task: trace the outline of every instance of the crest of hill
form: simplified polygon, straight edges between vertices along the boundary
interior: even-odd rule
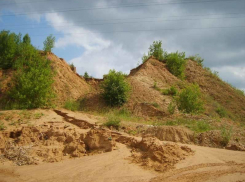
[[[180,81],[179,79],[169,72],[165,64],[159,61],[153,57],[151,57],[144,63],[138,67],[132,70],[131,71],[127,79],[131,86],[131,94],[127,106],[137,115],[159,116],[164,116],[167,112],[167,108],[172,99],[172,96],[163,95],[161,92],[154,88],[154,83],[158,89],[168,89],[173,85],[177,85]]]
[[[55,74],[53,88],[56,95],[55,102],[56,105],[61,106],[68,100],[76,100],[80,98],[81,97],[83,97],[89,92],[90,88],[89,84],[81,77],[76,73],[76,70],[72,70],[71,68],[64,59],[60,58],[59,58],[55,55],[51,53],[48,54],[48,59],[52,61],[52,65],[55,71]]]

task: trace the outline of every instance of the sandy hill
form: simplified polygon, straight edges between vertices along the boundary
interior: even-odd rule
[[[186,80],[180,80],[168,71],[165,63],[159,61],[152,57],[143,64],[132,70],[127,78],[127,79],[131,86],[131,91],[129,100],[124,106],[138,116],[164,116],[168,115],[168,107],[173,98],[172,96],[164,95],[158,90],[154,86],[162,90],[167,89],[174,85],[178,90],[180,90],[190,83],[199,83],[202,92],[206,110],[205,114],[213,117],[218,116],[216,110],[221,107],[224,108],[231,119],[240,121],[244,121],[245,115],[245,97],[235,89],[228,84],[224,82],[216,76],[193,61],[189,60],[187,61],[186,74]],[[75,70],[72,70],[68,64],[62,59],[51,53],[47,57],[52,61],[52,65],[56,73],[54,79],[55,81],[53,87],[56,94],[55,104],[58,106],[63,106],[65,102],[70,99],[75,100],[81,98],[84,110],[108,110],[101,96],[100,82],[104,80],[94,79],[90,79],[86,80],[78,75]],[[9,70],[5,71],[0,71],[0,77],[1,89],[0,93],[2,97],[10,85],[9,83],[13,74],[13,72]]]
[[[203,94],[202,98],[205,104],[205,115],[214,117],[218,115],[216,111],[219,108],[223,107],[231,119],[235,120],[244,121],[245,115],[245,99],[244,95],[217,77],[209,71],[196,63],[196,62],[189,60],[187,61],[186,72],[186,80],[181,80],[169,72],[165,64],[152,57],[143,64],[132,70],[127,78],[132,88],[129,100],[125,106],[135,114],[139,116],[163,116],[168,115],[167,107],[173,99],[173,97],[168,95],[164,95],[158,90],[154,88],[155,84],[160,90],[168,89],[172,86],[174,86],[179,90],[183,89],[187,85],[191,83],[195,83],[199,84]],[[100,110],[105,107],[103,100],[100,95],[101,91],[99,85],[102,81],[90,81],[88,82],[96,91],[87,95],[85,107],[90,110]]]
[[[64,59],[58,57],[52,53],[48,53],[47,58],[52,61],[52,66],[55,73],[53,88],[56,95],[55,101],[55,105],[59,106],[63,106],[65,102],[66,101],[71,99],[72,100],[76,100],[82,97],[89,92],[90,88],[89,84],[81,77],[76,73],[76,70],[72,70],[71,68]],[[4,97],[9,89],[11,85],[11,80],[13,76],[14,72],[13,70],[0,70],[0,97]]]
[[[89,92],[90,88],[89,84],[81,77],[76,73],[76,70],[72,70],[65,60],[61,58],[59,58],[55,55],[51,53],[51,54],[48,55],[48,60],[49,58],[52,62],[53,66],[55,69],[56,75],[55,73],[54,83],[53,87],[56,94],[56,101],[55,101],[58,106],[60,106],[66,102],[64,101],[70,100],[68,99],[76,100],[82,97],[83,97]]]

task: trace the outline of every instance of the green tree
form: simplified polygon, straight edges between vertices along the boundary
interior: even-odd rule
[[[102,84],[103,94],[103,96],[108,105],[113,106],[119,106],[126,102],[127,101],[130,89],[130,87],[125,78],[125,75],[121,72],[117,72],[114,70],[110,70],[108,74],[106,75],[104,75],[104,80]]]
[[[178,109],[186,113],[198,113],[202,111],[203,111],[203,103],[201,99],[201,94],[199,86],[197,84],[193,84],[189,86],[188,86],[180,92],[177,98],[176,98]]]
[[[86,72],[85,71],[84,76],[85,79],[90,78],[89,74]]]
[[[142,58],[142,62],[144,63],[150,56],[153,56],[160,61],[163,61],[167,55],[167,52],[162,49],[162,41],[154,41],[152,45],[150,45],[148,55],[144,54]]]
[[[27,44],[31,44],[31,39],[29,35],[27,33],[23,38],[23,43]]]
[[[12,67],[19,52],[19,47],[21,43],[21,34],[18,35],[14,33],[9,33],[11,32],[7,31],[4,30],[0,32],[0,68],[5,69],[7,69],[12,68]]]
[[[185,71],[186,62],[185,58],[185,54],[184,52],[180,53],[177,51],[176,53],[172,53],[168,54],[168,56],[166,58],[166,64],[170,72],[174,75],[181,79],[184,79],[185,75],[184,71]]]
[[[49,105],[51,100],[54,96],[52,91],[53,75],[53,71],[51,67],[51,62],[41,56],[38,50],[31,46],[29,49],[33,49],[23,53],[23,55],[18,58],[17,72],[15,74],[13,80],[13,87],[10,91],[8,95],[9,96],[10,104],[12,108],[26,109],[42,107]]]
[[[55,37],[51,35],[49,35],[44,42],[44,50],[47,54],[47,52],[51,52],[52,50],[52,48],[54,48],[55,41]]]

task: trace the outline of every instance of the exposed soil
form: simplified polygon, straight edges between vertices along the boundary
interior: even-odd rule
[[[245,179],[245,170],[244,166],[245,160],[245,153],[225,150],[185,145],[168,142],[162,142],[158,139],[146,136],[142,138],[133,136],[99,126],[98,121],[95,116],[63,110],[37,110],[45,114],[33,123],[34,126],[28,126],[22,125],[13,127],[1,132],[0,146],[1,150],[0,181],[8,182],[15,181],[25,182],[30,181],[82,181],[123,181],[164,181],[186,181],[194,179],[190,181],[216,181],[216,179],[230,179],[227,174],[233,175],[234,179]],[[211,171],[217,175],[211,175],[206,171]],[[200,174],[198,170],[202,170]]]

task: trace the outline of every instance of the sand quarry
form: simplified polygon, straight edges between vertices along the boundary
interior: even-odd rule
[[[18,125],[13,124],[5,130],[0,132],[0,182],[38,182],[42,181],[73,182],[87,182],[98,181],[114,182],[166,181],[218,181],[222,182],[227,181],[245,181],[245,152],[189,145],[172,142],[161,141],[153,137],[139,137],[131,136],[121,131],[107,128],[101,125],[99,117],[79,112],[68,111],[64,109],[54,110],[43,110],[39,109],[30,111],[1,111],[1,116],[7,115],[11,117],[11,121],[17,121]],[[22,121],[21,117],[23,114],[24,118],[28,118],[28,122]]]

